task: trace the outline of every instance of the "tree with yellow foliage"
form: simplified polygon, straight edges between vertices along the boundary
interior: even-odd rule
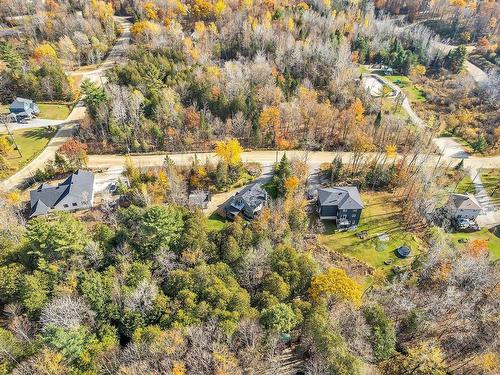
[[[92,14],[96,15],[97,17],[101,22],[106,21],[112,20],[114,12],[113,9],[112,3],[101,0],[92,0],[90,6],[91,4],[91,8]]]
[[[362,124],[364,119],[364,108],[363,104],[359,98],[356,98],[354,102],[353,102],[351,106],[351,110],[353,111],[356,124]]]
[[[150,43],[155,36],[160,34],[161,30],[160,25],[153,22],[147,21],[140,21],[133,24],[130,29],[133,38],[138,41],[142,43]]]
[[[35,48],[32,55],[33,58],[38,61],[45,60],[53,60],[57,59],[57,54],[54,48],[48,43],[42,43]]]
[[[10,142],[4,137],[0,137],[0,155],[3,156],[7,156],[10,151],[12,150],[12,146]]]
[[[237,139],[231,139],[226,141],[220,141],[216,143],[215,151],[216,155],[229,165],[235,166],[241,162],[241,153],[244,151]]]
[[[299,178],[295,176],[291,176],[285,180],[284,185],[286,192],[286,196],[292,196],[297,189],[298,189],[300,182]]]
[[[153,2],[149,2],[143,5],[145,16],[148,20],[158,20],[158,14],[157,9],[154,3]]]
[[[281,124],[280,113],[280,109],[276,106],[268,106],[262,110],[259,116],[259,122],[261,133],[265,135],[271,133],[274,139],[280,138],[280,128]]]
[[[388,144],[385,148],[386,157],[388,158],[392,158],[396,156],[397,152],[397,148],[395,145],[391,144],[389,146]]]
[[[361,304],[362,290],[360,285],[348,276],[344,270],[336,268],[328,268],[325,272],[313,277],[309,291],[309,293],[313,299],[317,301],[334,299],[337,300],[346,300],[352,302],[358,306]]]
[[[216,18],[220,18],[224,12],[227,6],[224,0],[218,0],[214,5],[213,11]]]

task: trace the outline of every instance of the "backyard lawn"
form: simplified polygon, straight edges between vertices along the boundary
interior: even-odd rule
[[[37,156],[46,146],[56,131],[51,131],[46,128],[38,128],[34,129],[17,130],[13,132],[14,137],[22,153],[22,157],[20,156],[18,151],[12,148],[6,157],[7,165],[9,169],[5,171],[0,171],[0,178],[5,178],[13,174]],[[8,138],[10,142],[10,137],[4,133],[0,135],[0,137]]]
[[[422,241],[413,234],[406,231],[400,221],[401,209],[395,204],[390,193],[362,193],[361,197],[365,205],[361,217],[359,226],[356,230],[334,233],[334,225],[325,223],[326,227],[325,233],[320,236],[320,242],[330,249],[358,259],[389,275],[393,266],[402,266],[410,264],[414,256],[421,253]],[[396,256],[394,250],[401,245],[409,245],[412,251],[411,256],[406,259],[401,259]],[[367,237],[363,240],[354,235],[362,231],[367,231]],[[387,265],[383,262],[393,262]]]
[[[489,232],[487,228],[483,228],[483,229],[477,232],[467,233],[451,233],[450,236],[459,249],[465,249],[468,245],[468,243],[460,243],[459,240],[464,239],[468,240],[469,242],[474,240],[481,239],[488,241],[488,249],[492,260],[496,260],[500,259],[500,238],[496,237],[493,233]]]
[[[480,177],[482,182],[485,189],[488,193],[496,206],[500,206],[500,169],[481,169],[480,173]]]
[[[70,113],[70,106],[66,105],[56,104],[38,104],[40,111],[38,118],[54,120],[63,120],[67,118]]]
[[[218,231],[222,229],[224,225],[225,221],[225,219],[216,213],[212,213],[208,218],[208,230],[211,231]]]

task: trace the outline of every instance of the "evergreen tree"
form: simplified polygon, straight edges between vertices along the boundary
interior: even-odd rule
[[[217,189],[221,190],[228,186],[228,165],[224,161],[220,161],[217,165],[215,179],[215,186],[216,184]]]
[[[284,196],[286,193],[285,181],[293,175],[291,165],[285,153],[280,161],[275,167],[273,179],[273,183],[275,184],[278,196]]]
[[[455,73],[459,73],[462,69],[466,60],[467,54],[466,48],[463,44],[454,49],[449,52],[445,59],[445,67],[451,71]]]
[[[480,134],[472,144],[474,151],[478,152],[482,152],[486,149],[487,145],[486,139],[485,138],[483,134]]]

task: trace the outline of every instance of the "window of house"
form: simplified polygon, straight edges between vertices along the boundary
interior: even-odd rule
[[[64,204],[63,206],[64,208],[68,208],[69,207],[68,204]]]
[[[73,205],[72,206],[76,207],[77,205],[77,203],[75,202],[71,204]]]

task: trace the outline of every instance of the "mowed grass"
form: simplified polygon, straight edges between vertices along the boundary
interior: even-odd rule
[[[394,266],[405,266],[410,264],[415,256],[421,253],[423,246],[422,241],[415,235],[405,230],[401,222],[401,211],[389,193],[364,193],[360,195],[365,205],[362,213],[359,226],[356,230],[334,233],[334,226],[331,222],[325,221],[326,231],[320,237],[320,242],[330,249],[355,258],[364,262],[388,276]],[[402,245],[410,246],[412,252],[409,258],[403,259],[398,258],[395,254],[395,249]],[[362,231],[367,231],[367,237],[363,240],[354,235]],[[386,233],[389,237],[388,241],[379,241],[378,234]],[[392,261],[392,264],[384,264],[388,261]]]
[[[463,194],[468,193],[475,194],[475,188],[473,183],[471,177],[467,175],[458,183],[454,192],[456,193]]]
[[[54,135],[56,131],[51,131],[46,128],[38,128],[34,129],[17,130],[13,132],[13,136],[21,151],[22,157],[18,154],[20,153],[12,147],[6,158],[8,170],[4,171],[0,171],[0,178],[5,178],[15,173],[32,160],[45,148],[50,140]],[[3,133],[0,136],[7,139],[11,142],[11,138],[7,134]]]
[[[220,231],[223,227],[226,220],[218,214],[214,212],[214,213],[209,216],[208,219],[208,230],[211,231]]]
[[[479,231],[470,233],[450,233],[450,236],[453,242],[456,244],[457,248],[465,250],[469,245],[470,242],[479,239],[486,240],[488,244],[488,252],[489,250],[491,260],[496,260],[500,259],[500,238],[497,237],[486,228],[484,228]],[[462,243],[458,241],[462,239],[466,239],[469,241],[466,243]]]
[[[62,120],[66,119],[69,115],[71,110],[70,106],[62,104],[38,104],[40,111],[38,118],[44,119],[57,120]]]
[[[425,102],[426,98],[424,92],[416,87],[411,81],[408,77],[400,75],[391,75],[383,77],[400,87],[406,95],[408,95],[410,102]]]
[[[482,169],[480,172],[480,177],[482,182],[485,189],[488,193],[496,206],[500,206],[500,169]]]
[[[66,119],[69,115],[71,111],[72,107],[70,105],[62,104],[43,104],[39,103],[38,106],[40,110],[40,115],[39,113],[38,118],[42,119],[57,120],[62,120]],[[9,113],[9,105],[0,105],[0,113]]]

